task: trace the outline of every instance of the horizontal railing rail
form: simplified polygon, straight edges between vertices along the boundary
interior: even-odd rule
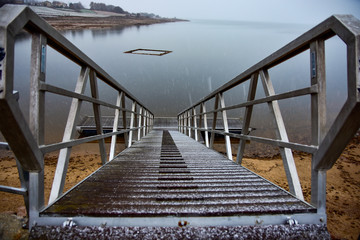
[[[178,130],[183,133],[195,138],[195,140],[199,140],[199,132],[204,132],[204,142],[207,147],[213,148],[215,132],[224,136],[227,156],[229,160],[233,158],[231,143],[231,138],[240,139],[237,152],[236,162],[242,164],[246,141],[260,142],[278,147],[283,161],[290,191],[299,198],[303,200],[303,195],[293,156],[292,149],[312,154],[311,195],[311,203],[317,207],[319,213],[326,213],[326,171],[332,167],[346,145],[358,130],[360,126],[359,68],[360,54],[360,21],[349,15],[336,15],[329,18],[271,55],[248,69],[230,81],[178,114]],[[326,89],[325,40],[337,36],[346,44],[347,60],[347,99],[338,115],[326,133]],[[308,49],[310,53],[310,86],[276,95],[268,70],[302,53]],[[311,144],[306,144],[289,141],[283,118],[280,109],[279,100],[297,99],[302,96],[310,96],[311,134]],[[271,115],[276,127],[275,131],[276,137],[272,138],[259,137],[250,135],[250,123],[253,112],[253,107],[259,104],[268,104]],[[249,84],[247,100],[230,106],[225,106],[224,94],[245,83]],[[237,117],[243,121],[241,133],[229,133],[227,110],[244,109],[243,115]],[[215,126],[218,114],[222,114],[223,131],[215,130]],[[260,79],[266,97],[256,98],[256,92],[259,87],[258,80]],[[208,127],[208,116],[214,118],[212,126]],[[211,110],[206,110],[210,103],[214,106]]]
[[[55,151],[60,150],[50,196],[49,203],[53,202],[62,195],[71,151],[74,146],[92,141],[99,141],[99,147],[102,164],[113,159],[116,153],[116,141],[117,135],[124,135],[126,147],[130,147],[134,139],[139,140],[152,129],[154,116],[152,112],[139,100],[108,74],[92,60],[29,8],[25,6],[5,5],[0,10],[0,122],[0,129],[23,170],[29,173],[29,202],[30,226],[34,224],[39,216],[39,212],[44,206],[44,154]],[[23,115],[18,102],[18,93],[14,92],[14,66],[15,36],[25,30],[32,35],[31,57],[29,121]],[[49,93],[66,97],[72,100],[62,141],[50,144],[45,144],[45,95]],[[77,80],[75,90],[70,90],[46,83],[46,72],[47,50],[48,46],[79,66],[81,70]],[[80,110],[83,102],[92,103],[97,135],[79,139],[75,139],[76,135],[76,124],[80,116]],[[113,132],[104,133],[101,121],[101,110],[103,106],[114,111]],[[100,99],[98,84],[99,80],[104,83],[116,94],[116,101],[112,103]],[[111,138],[110,151],[107,155],[104,138]],[[85,94],[86,85],[90,86],[91,97]],[[122,118],[122,130],[118,131],[119,118]],[[129,118],[130,124],[126,123]]]

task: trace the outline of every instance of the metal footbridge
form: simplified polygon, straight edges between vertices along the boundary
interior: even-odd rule
[[[0,11],[0,130],[7,142],[1,143],[0,148],[12,149],[17,161],[22,188],[0,186],[0,190],[23,195],[29,218],[29,227],[34,238],[90,237],[99,236],[130,238],[274,238],[329,238],[326,228],[326,174],[360,126],[359,68],[360,50],[360,21],[349,15],[332,16],[233,79],[196,103],[179,113],[177,117],[158,124],[154,115],[145,105],[64,37],[26,6],[5,5]],[[327,131],[326,124],[326,88],[325,41],[337,35],[347,46],[347,99],[337,117]],[[245,168],[241,165],[247,141],[258,142],[278,147],[283,161],[289,188],[288,192]],[[19,94],[14,87],[14,44],[16,35],[24,30],[32,34],[29,118],[24,117],[18,102]],[[310,60],[310,73],[309,86],[288,92],[276,93],[268,70],[304,52],[309,50]],[[310,98],[311,144],[294,142],[289,140],[278,101],[298,98],[305,96]],[[97,140],[103,166],[64,194],[64,185],[72,147]],[[67,97],[72,100],[62,141],[49,144],[45,143],[45,97],[48,93]],[[81,67],[75,90],[63,88],[46,82],[46,48],[51,48]],[[268,105],[275,128],[275,138],[260,137],[252,134],[250,125],[253,107],[259,104]],[[293,155],[293,150],[312,154],[311,171],[311,203],[305,202]],[[59,150],[59,156],[48,205],[44,201],[44,154]],[[82,102],[89,102],[93,107],[94,135],[77,139],[76,127],[79,122]],[[230,105],[224,105],[227,94],[243,84],[249,89],[245,101]],[[241,131],[230,131],[228,113],[235,109],[243,109]],[[99,96],[98,81],[109,86],[108,94],[114,96],[114,102],[106,101]],[[102,108],[113,109],[112,127],[103,128]],[[215,136],[221,136],[225,144],[226,156],[213,150]],[[126,149],[119,153],[116,148],[119,135],[125,140]],[[266,96],[258,98],[255,93],[261,86]],[[105,138],[110,140],[110,149],[106,149]],[[86,86],[90,86],[90,95],[85,93]],[[232,152],[235,147],[238,153]]]
[[[87,224],[95,225],[104,224],[111,225],[124,224],[132,226],[175,226],[186,223],[193,226],[217,226],[236,225],[259,221],[265,224],[281,224],[290,219],[312,219],[315,223],[316,208],[298,199],[289,193],[230,160],[218,152],[208,149],[203,145],[176,131],[168,131],[154,130],[139,142],[122,152],[113,160],[102,167],[88,178],[49,207],[40,213],[41,221],[45,224],[52,221],[65,222],[67,217],[72,217],[74,221],[82,225]]]

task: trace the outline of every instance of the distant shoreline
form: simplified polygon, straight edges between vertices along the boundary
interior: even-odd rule
[[[173,22],[188,21],[188,20],[175,19],[163,18],[139,18],[124,16],[95,17],[68,16],[62,16],[50,17],[42,16],[48,23],[58,30],[69,30],[92,29],[101,29],[119,27],[134,26],[149,25],[153,24]]]
[[[103,11],[99,11],[84,9],[80,11],[77,11],[69,9],[64,9],[44,7],[34,6],[29,6],[32,10],[47,21],[51,25],[58,30],[69,30],[92,29],[99,29],[132,26],[149,25],[153,24],[173,22],[188,21],[188,20],[179,19],[175,18],[154,18],[150,17],[140,16],[136,14],[122,14],[110,12]]]

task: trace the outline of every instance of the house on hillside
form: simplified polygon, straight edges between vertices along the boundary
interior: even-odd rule
[[[52,6],[52,7],[59,8],[67,8],[67,4],[63,2],[57,1],[53,1]]]

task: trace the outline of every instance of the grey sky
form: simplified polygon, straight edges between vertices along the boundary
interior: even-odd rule
[[[73,0],[69,2],[76,2],[81,1],[86,8],[91,1],[120,6],[125,10],[131,12],[145,12],[154,13],[164,17],[173,17],[189,19],[211,19],[234,20],[257,21],[286,22],[316,24],[333,14],[352,14],[360,19],[360,0]]]

